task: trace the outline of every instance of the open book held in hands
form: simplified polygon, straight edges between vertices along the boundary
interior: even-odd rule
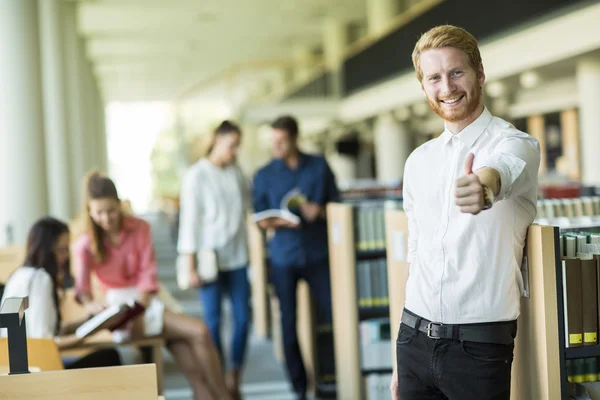
[[[296,224],[300,224],[301,220],[296,214],[292,213],[291,208],[297,208],[308,201],[306,197],[301,193],[299,189],[293,189],[284,196],[280,205],[280,209],[270,209],[255,213],[252,216],[253,221],[256,222],[270,218],[282,218]]]
[[[127,323],[131,321],[138,316],[144,313],[145,310],[144,306],[134,301],[130,301],[119,305],[110,306],[94,316],[77,328],[75,333],[76,337],[81,338],[87,337],[104,329],[107,329],[113,331],[123,327]]]

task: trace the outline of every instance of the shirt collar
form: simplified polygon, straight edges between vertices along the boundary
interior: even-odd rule
[[[298,168],[296,169],[300,169],[304,166],[305,166],[308,160],[308,155],[304,153],[301,151],[299,151],[299,157]],[[282,159],[277,159],[276,162],[279,168],[281,169],[285,169],[292,170],[285,163]]]
[[[483,111],[479,117],[469,125],[456,135],[465,145],[468,148],[472,147],[475,142],[484,131],[487,127],[491,121],[493,116],[485,106]],[[444,144],[447,144],[455,135],[446,128],[441,136],[444,141]]]

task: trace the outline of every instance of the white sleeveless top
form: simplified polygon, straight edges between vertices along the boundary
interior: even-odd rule
[[[57,312],[54,301],[53,294],[53,286],[51,276],[44,270],[25,266],[17,269],[11,276],[5,286],[2,302],[7,298],[12,297],[24,297],[29,296],[29,304],[28,308],[25,312],[27,337],[34,338],[51,338],[55,337],[55,331],[57,320]],[[0,328],[0,336],[6,337],[7,333],[5,328]]]

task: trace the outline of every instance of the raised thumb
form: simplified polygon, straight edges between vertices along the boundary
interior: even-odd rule
[[[468,175],[473,173],[472,167],[473,167],[474,158],[474,154],[473,153],[469,153],[466,158],[465,165],[465,175]]]

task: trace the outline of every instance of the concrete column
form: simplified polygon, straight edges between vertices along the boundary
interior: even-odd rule
[[[378,36],[384,33],[389,27],[394,18],[400,12],[399,2],[396,0],[367,0],[367,28],[369,36]]]
[[[327,156],[327,159],[331,169],[335,176],[337,182],[340,186],[344,186],[357,179],[357,174],[358,166],[357,159],[352,157],[340,154],[336,152],[333,152]]]
[[[95,169],[99,169],[98,160],[98,144],[97,103],[96,99],[94,78],[92,74],[92,70],[91,65],[85,54],[85,51],[83,39],[79,39],[79,43],[80,49],[79,53],[80,61],[80,80],[83,90],[82,94],[83,100],[83,119],[84,123],[83,138],[83,152],[85,155],[85,168],[86,172]]]
[[[401,181],[403,177],[405,163],[412,150],[411,139],[409,133],[404,125],[398,122],[388,113],[377,118],[374,128],[374,138],[376,169],[376,177],[378,181],[385,183],[392,183]]]
[[[108,145],[106,127],[106,123],[105,106],[103,97],[101,91],[96,84],[96,97],[97,101],[96,103],[96,107],[98,130],[99,135],[97,140],[98,148],[98,157],[99,155],[98,167],[103,171],[110,174],[109,168],[108,155]]]
[[[1,186],[2,190],[0,209],[0,234],[2,245],[12,241],[17,244],[25,244],[28,232],[33,222],[48,213],[47,188],[45,162],[44,126],[40,64],[40,51],[38,21],[38,9],[36,0],[2,0],[0,4],[0,52],[2,59],[0,70],[0,146],[2,153],[0,159]]]
[[[85,123],[84,82],[81,78],[82,74],[81,55],[82,48],[77,30],[76,8],[77,2],[63,2],[64,12],[65,58],[67,77],[67,99],[69,116],[71,167],[70,179],[73,214],[81,210],[81,190],[82,180],[87,171],[87,165],[84,140],[86,129]]]
[[[576,73],[579,98],[580,145],[581,153],[581,180],[584,185],[589,185],[600,186],[600,157],[598,157],[598,149],[600,149],[600,135],[598,132],[600,125],[600,93],[600,58],[588,58],[580,61],[577,65]]]
[[[39,19],[41,46],[42,72],[45,126],[46,166],[48,185],[48,199],[50,215],[66,221],[72,217],[71,194],[71,187],[69,178],[70,164],[69,137],[67,111],[63,38],[62,25],[62,0],[46,0],[39,2]]]
[[[333,19],[327,19],[324,24],[324,39],[323,43],[325,63],[326,67],[333,72],[333,77],[330,89],[334,97],[343,97],[343,85],[342,66],[344,59],[346,47],[348,43],[348,34],[346,24],[341,21]]]

